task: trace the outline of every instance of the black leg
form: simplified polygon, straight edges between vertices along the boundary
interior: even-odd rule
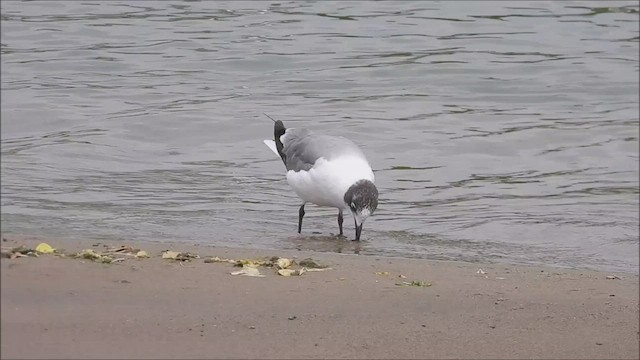
[[[339,231],[340,231],[339,235],[342,236],[343,236],[343,213],[341,209],[339,210],[338,219]]]
[[[359,227],[357,224],[357,222],[355,222],[356,234],[355,242],[356,241],[360,241],[361,232],[362,232],[363,223],[361,223]]]
[[[299,220],[298,229],[298,233],[301,233],[302,220],[305,214],[304,208],[305,204],[303,203],[300,208],[299,211]]]

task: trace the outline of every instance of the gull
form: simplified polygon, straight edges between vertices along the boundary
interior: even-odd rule
[[[378,191],[374,183],[375,178],[370,165],[362,151],[351,141],[341,136],[333,136],[314,133],[307,129],[286,128],[281,120],[277,121],[265,114],[274,122],[274,140],[264,140],[265,144],[282,159],[287,171],[286,176],[288,183],[303,201],[299,209],[298,234],[302,229],[302,220],[305,214],[304,205],[309,202],[319,206],[338,208],[338,223],[341,237],[343,233],[343,211],[350,211],[353,216],[355,225],[355,241],[359,241],[364,221],[376,210],[378,203]]]

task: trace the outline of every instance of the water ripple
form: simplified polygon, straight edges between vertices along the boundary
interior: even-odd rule
[[[53,236],[184,241],[230,246],[273,247],[453,260],[539,264],[637,272],[639,206],[638,4],[630,1],[611,1],[597,7],[590,2],[436,2],[425,4],[411,1],[330,3],[326,2],[110,2],[106,3],[15,1],[2,3],[1,81],[2,231]],[[295,236],[298,200],[286,183],[281,162],[260,142],[272,134],[271,122],[260,114],[267,112],[291,125],[347,136],[362,146],[373,166],[380,191],[380,208],[365,226],[365,241],[359,244],[336,240],[335,210],[309,206],[305,220],[305,236]]]

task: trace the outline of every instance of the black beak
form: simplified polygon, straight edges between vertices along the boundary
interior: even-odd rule
[[[362,232],[363,223],[361,223],[358,227],[357,221],[355,224],[356,234],[355,242],[356,241],[360,241],[361,232]]]

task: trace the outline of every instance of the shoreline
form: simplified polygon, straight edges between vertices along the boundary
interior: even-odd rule
[[[51,238],[46,241],[55,248],[66,248],[67,254],[90,248],[98,252],[125,244],[146,251],[152,258],[125,257],[121,262],[108,264],[47,254],[34,258],[2,259],[2,322],[1,353],[3,358],[123,358],[143,357],[218,358],[627,358],[638,358],[638,276],[630,273],[611,274],[603,271],[500,264],[486,264],[367,255],[363,256],[312,251],[227,248],[204,245],[144,242],[70,240],[58,241]],[[300,261],[309,258],[332,269],[289,277],[279,276],[274,268],[258,267],[263,277],[234,276],[230,273],[241,269],[228,263],[205,263],[210,256],[238,259],[255,259],[276,256]],[[42,239],[3,234],[2,249],[22,245],[34,248]],[[162,250],[200,254],[200,258],[185,262],[161,258]]]
[[[539,268],[562,271],[573,271],[594,272],[640,276],[640,268],[636,271],[629,269],[614,269],[586,267],[581,267],[566,265],[545,264],[536,262],[482,261],[472,261],[461,259],[449,259],[412,257],[401,254],[377,254],[364,251],[363,252],[355,250],[355,242],[344,240],[344,246],[337,251],[328,249],[308,248],[279,248],[266,246],[256,247],[250,247],[219,245],[212,245],[205,242],[159,241],[154,241],[143,239],[136,240],[102,239],[97,238],[91,239],[70,238],[62,236],[55,236],[47,237],[38,235],[10,234],[0,234],[1,238],[9,238],[17,240],[61,243],[70,244],[84,244],[88,246],[95,243],[124,244],[143,244],[142,246],[157,248],[166,248],[213,249],[225,249],[229,251],[250,252],[278,252],[287,253],[304,252],[310,254],[324,254],[340,256],[369,257],[425,261],[439,263],[468,264],[472,266],[509,266]],[[305,239],[295,240],[303,243]],[[334,235],[325,237],[333,239]],[[314,239],[315,244],[319,241]]]

